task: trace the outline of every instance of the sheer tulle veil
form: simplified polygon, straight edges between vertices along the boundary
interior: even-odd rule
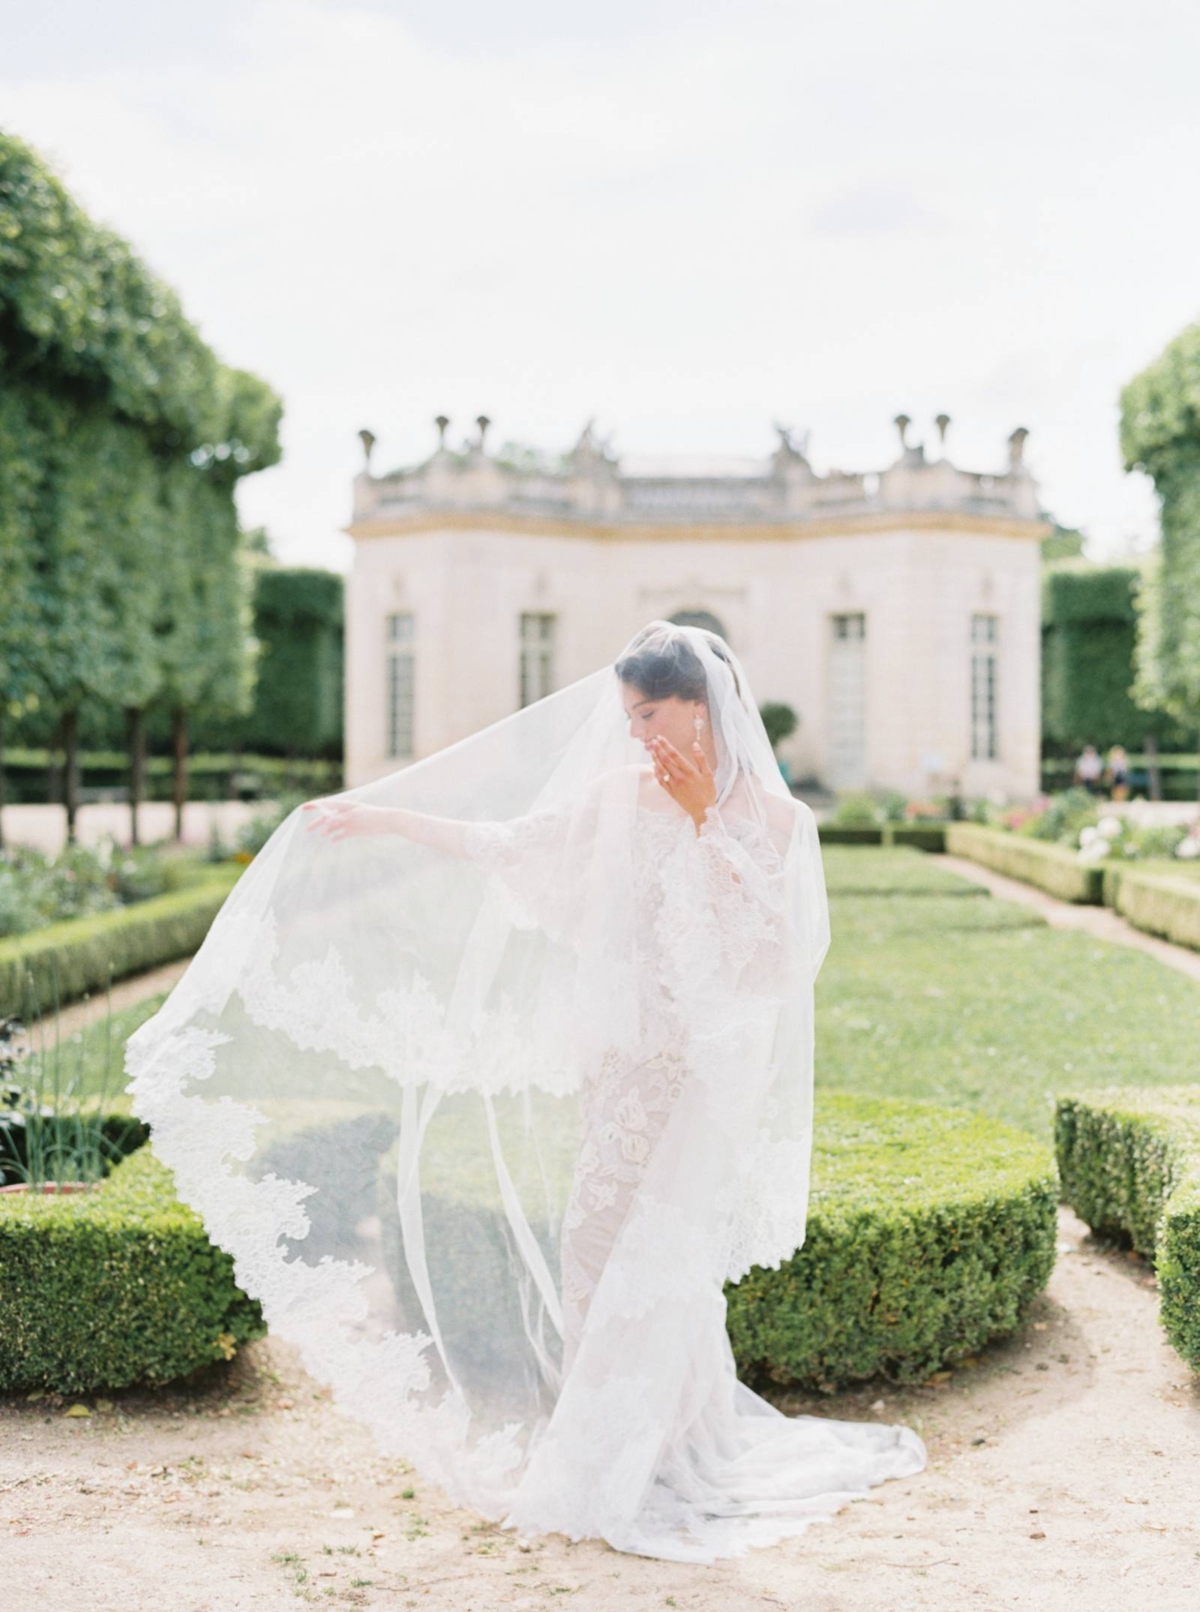
[[[128,1091],[159,1155],[269,1322],[387,1454],[406,1458],[459,1502],[509,1526],[601,1537],[619,1548],[701,1561],[782,1536],[884,1477],[918,1469],[925,1458],[915,1433],[864,1425],[850,1461],[814,1488],[812,1450],[779,1442],[802,1431],[735,1380],[724,1324],[723,1283],[787,1259],[804,1243],[812,1130],[813,984],[830,940],[816,820],[783,782],[742,664],[719,636],[655,620],[609,664],[446,749],[334,798],[369,821],[371,831],[324,835],[304,807],[291,813],[248,867],[168,1001],[127,1043]],[[717,800],[698,825],[657,782],[621,697],[628,687],[691,701],[711,727]]]

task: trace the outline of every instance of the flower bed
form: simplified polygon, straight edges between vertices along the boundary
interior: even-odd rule
[[[0,1014],[31,1015],[31,1009],[42,1013],[123,977],[193,953],[199,946],[242,869],[240,865],[214,864],[190,887],[102,913],[72,919],[0,941]]]
[[[1119,1237],[1154,1262],[1160,1285],[1160,1319],[1174,1348],[1193,1369],[1200,1371],[1200,1085],[1153,1088],[1109,1087],[1058,1096],[1055,1115],[1055,1144],[1064,1200],[1099,1234]]]

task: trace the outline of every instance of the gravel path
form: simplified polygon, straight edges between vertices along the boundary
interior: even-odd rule
[[[1200,1385],[1166,1343],[1156,1319],[1155,1279],[1140,1259],[1096,1244],[1082,1223],[1063,1208],[1057,1268],[1019,1333],[941,1382],[897,1392],[874,1385],[828,1398],[780,1397],[783,1409],[910,1422],[922,1432],[931,1453],[926,1472],[882,1486],[797,1539],[707,1568],[652,1561],[552,1535],[524,1550],[512,1536],[447,1503],[436,1487],[375,1452],[371,1436],[302,1371],[290,1346],[268,1337],[226,1366],[209,1368],[191,1388],[82,1398],[91,1416],[69,1417],[71,1402],[0,1395],[0,1529],[6,1606],[50,1604],[82,1612],[219,1612],[318,1606],[475,1612],[560,1605],[645,1612],[670,1607],[707,1612],[777,1607],[802,1612],[942,1612],[1013,1607],[1125,1612],[1133,1605],[1191,1612],[1200,1604]]]

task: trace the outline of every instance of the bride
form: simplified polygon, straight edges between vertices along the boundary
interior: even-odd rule
[[[554,1531],[647,1556],[706,1563],[796,1534],[886,1479],[922,1471],[926,1448],[909,1427],[782,1414],[738,1379],[725,1324],[724,1284],[785,1261],[804,1243],[812,1134],[813,986],[830,938],[815,818],[785,787],[741,664],[720,636],[654,620],[607,666],[420,763],[291,813],[242,877],[181,982],[127,1046],[128,1090],[160,1156],[268,1321],[387,1453],[406,1458],[459,1502],[526,1536]]]

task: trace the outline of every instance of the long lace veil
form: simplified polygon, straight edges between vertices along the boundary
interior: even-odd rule
[[[720,637],[655,620],[612,663],[432,756],[334,798],[374,812],[374,830],[335,837],[314,831],[312,811],[294,810],[248,867],[168,1001],[127,1043],[128,1091],[181,1195],[233,1260],[237,1279],[343,1408],[369,1425],[382,1452],[408,1458],[460,1501],[499,1518],[573,1384],[597,1384],[608,1371],[646,1382],[651,1349],[677,1374],[689,1302],[706,1303],[755,1264],[778,1265],[804,1241],[811,1136],[813,983],[830,939],[815,819],[785,786],[741,663]],[[671,1106],[652,1148],[634,1106],[613,1122],[640,1183],[580,1332],[562,1283],[562,1258],[594,1095],[609,1071],[658,1069],[671,1049]],[[622,671],[674,663],[712,722],[717,800],[700,827],[657,784],[622,704]]]

